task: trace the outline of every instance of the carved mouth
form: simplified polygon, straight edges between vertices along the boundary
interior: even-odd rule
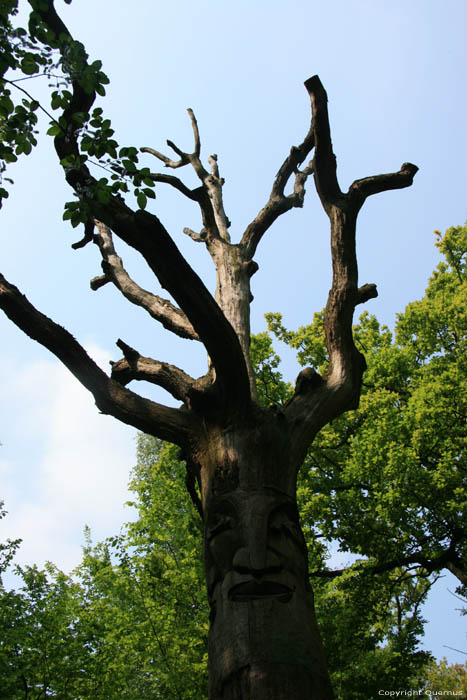
[[[234,586],[230,589],[228,595],[230,600],[240,602],[268,598],[274,598],[284,603],[288,602],[291,598],[293,592],[288,586],[272,581],[258,581],[250,580]]]

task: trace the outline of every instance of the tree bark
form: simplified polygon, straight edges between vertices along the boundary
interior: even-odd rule
[[[330,700],[333,696],[314,611],[313,595],[309,581],[305,540],[300,526],[296,498],[296,477],[299,466],[290,459],[288,424],[283,414],[255,409],[243,423],[223,429],[214,425],[208,428],[205,442],[201,442],[194,460],[198,470],[204,516],[204,557],[208,596],[211,610],[209,640],[209,700]]]

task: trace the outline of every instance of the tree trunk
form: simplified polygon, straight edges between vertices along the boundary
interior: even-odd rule
[[[226,430],[210,428],[206,436],[206,444],[197,452],[205,523],[204,554],[208,596],[211,609],[209,640],[209,700],[327,700],[333,697],[315,616],[312,590],[309,583],[306,545],[300,525],[296,499],[296,483],[297,465],[290,462],[286,427],[279,413],[273,418],[262,414],[262,419]]]

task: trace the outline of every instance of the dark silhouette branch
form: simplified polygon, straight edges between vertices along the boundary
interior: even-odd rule
[[[111,231],[106,225],[96,221],[98,232],[94,239],[102,255],[102,266],[105,277],[95,278],[91,281],[91,288],[96,289],[111,281],[129,301],[147,311],[150,316],[161,323],[164,327],[179,336],[187,339],[200,340],[184,313],[170,302],[142,288],[132,280],[123,266],[122,260],[117,254],[113,243]]]
[[[122,350],[124,357],[120,360],[112,364],[111,377],[124,386],[134,380],[145,381],[160,386],[166,390],[175,398],[185,402],[189,391],[193,386],[195,380],[182,370],[173,365],[142,356],[135,350],[119,339],[116,345]]]
[[[37,310],[17,288],[0,275],[0,307],[5,313],[25,334],[45,347],[55,355],[93,395],[97,406],[102,413],[110,415],[140,430],[156,435],[162,439],[184,445],[190,436],[195,424],[189,413],[178,409],[170,408],[141,397],[125,388],[107,376],[89,356],[84,349],[68,331]]]
[[[199,189],[191,190],[178,178],[176,176],[162,173],[151,173],[149,176],[153,181],[170,185],[176,189],[189,199],[193,201],[199,202],[200,200]]]
[[[436,557],[426,557],[420,552],[405,556],[400,556],[385,562],[374,563],[364,560],[357,562],[351,567],[347,567],[340,569],[315,571],[310,573],[310,577],[335,579],[340,576],[350,568],[358,566],[364,573],[377,574],[388,572],[399,568],[411,566],[412,567],[422,568],[429,574],[438,572],[445,568],[455,575],[464,586],[467,582],[467,574],[453,562],[457,563],[458,557],[450,546]]]
[[[342,195],[337,179],[337,167],[336,158],[333,152],[332,145],[327,104],[327,94],[318,76],[314,75],[304,83],[311,100],[312,110],[312,125],[314,137],[314,154],[313,163],[315,184],[324,208],[327,212],[331,203],[336,203]]]
[[[360,207],[367,197],[379,193],[395,189],[401,189],[412,185],[414,176],[418,171],[418,167],[410,163],[404,163],[398,172],[373,176],[354,181],[349,189],[348,196],[352,199],[358,202]]]

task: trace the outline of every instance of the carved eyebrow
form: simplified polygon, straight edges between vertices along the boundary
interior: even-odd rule
[[[268,520],[270,521],[274,518],[280,515],[285,515],[296,524],[300,523],[299,522],[299,516],[297,507],[292,502],[288,503],[284,503],[278,506],[270,512]]]
[[[236,510],[233,504],[229,500],[224,500],[213,506],[211,506],[209,519],[218,517],[220,515],[230,515],[234,517],[236,516]]]
[[[233,529],[235,525],[235,520],[232,515],[219,513],[218,512],[217,517],[214,515],[207,528],[207,536],[209,540],[210,540],[218,534],[228,529]]]

